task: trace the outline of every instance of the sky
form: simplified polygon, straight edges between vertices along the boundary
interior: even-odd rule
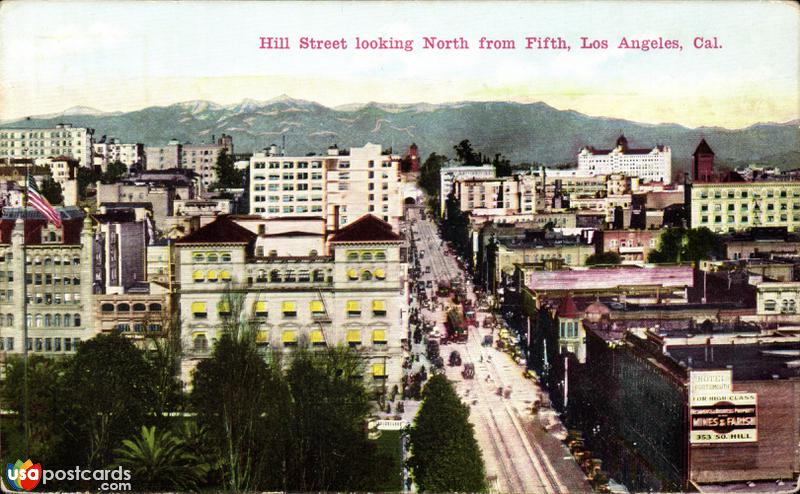
[[[793,2],[556,2],[253,2],[179,1],[175,2],[12,0],[0,3],[0,121],[32,115],[56,113],[78,105],[106,111],[127,111],[197,99],[230,105],[246,98],[265,100],[284,94],[330,106],[373,101],[396,103],[472,101],[544,102],[560,109],[651,123],[673,122],[692,127],[705,126],[743,127],[759,122],[783,122],[800,118],[800,7]],[[616,48],[623,36],[629,39],[661,38],[679,40],[684,50],[626,50]],[[414,51],[352,49],[356,35],[364,39],[414,39]],[[572,46],[570,51],[524,50],[525,36],[561,36]],[[465,37],[470,50],[422,50],[423,36]],[[345,38],[352,47],[347,50],[299,50],[301,36],[329,39]],[[517,50],[478,50],[478,40],[482,37],[515,40]],[[292,49],[281,51],[259,49],[261,36],[289,36]],[[695,37],[716,38],[723,48],[698,50],[691,46]],[[582,37],[608,41],[608,50],[579,50]]]

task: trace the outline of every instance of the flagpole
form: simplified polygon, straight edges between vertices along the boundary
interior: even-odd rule
[[[23,199],[23,224],[22,247],[22,277],[23,291],[22,295],[23,307],[23,312],[22,316],[23,326],[23,406],[24,448],[26,456],[29,454],[29,401],[28,378],[28,310],[27,287],[27,250],[26,227],[28,212],[28,201],[30,173],[29,164],[27,158],[27,148],[22,150],[25,161],[26,174],[25,175],[25,193]]]

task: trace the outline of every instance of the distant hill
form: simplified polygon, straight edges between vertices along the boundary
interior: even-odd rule
[[[400,153],[413,141],[418,145],[424,157],[433,152],[453,156],[452,146],[463,139],[469,139],[475,148],[487,155],[502,153],[515,162],[539,162],[547,164],[572,161],[581,146],[611,147],[620,132],[625,133],[631,146],[644,147],[665,144],[671,147],[676,165],[685,166],[699,140],[705,137],[721,161],[734,163],[755,161],[769,157],[771,163],[784,167],[799,167],[800,133],[797,122],[757,124],[743,129],[734,130],[716,127],[689,128],[675,124],[647,124],[612,118],[590,116],[569,110],[557,110],[544,103],[480,102],[397,104],[371,103],[345,105],[333,108],[283,95],[268,101],[245,100],[237,104],[224,106],[208,101],[192,101],[128,112],[103,113],[93,109],[80,107],[57,114],[5,122],[2,127],[47,127],[63,121],[97,129],[96,137],[103,135],[115,136],[126,142],[143,142],[147,145],[162,145],[172,138],[197,143],[209,142],[213,135],[232,134],[237,151],[246,152],[259,150],[273,143],[281,144],[281,135],[286,135],[287,151],[293,154],[321,152],[334,142],[341,148],[362,145],[367,142],[379,143]]]

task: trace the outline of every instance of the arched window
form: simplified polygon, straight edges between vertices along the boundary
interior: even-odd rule
[[[14,318],[13,314],[8,314],[6,317],[7,325],[9,326],[13,326],[14,322]]]
[[[195,336],[193,343],[194,349],[196,351],[206,351],[208,348],[208,342],[207,337],[203,334]]]
[[[61,315],[59,314],[55,314],[53,320],[54,318],[53,324],[54,326],[59,327],[61,326]]]
[[[117,307],[118,312],[129,312],[130,310],[130,305],[126,303],[119,303]]]
[[[270,273],[270,282],[281,282],[281,274],[279,270],[272,270]]]
[[[371,252],[364,252],[363,254],[362,252],[361,259],[363,261],[371,261],[373,258],[373,256]]]
[[[75,313],[74,316],[73,320],[74,322],[74,327],[79,327],[81,324],[81,318],[80,314]]]
[[[52,261],[50,257],[45,257],[44,260],[44,266],[48,266],[52,264]]]
[[[209,253],[207,256],[207,261],[213,263],[214,263],[218,262],[218,258],[217,254],[213,253]]]
[[[41,314],[37,314],[35,317],[35,327],[42,327],[43,325],[43,317]]]
[[[53,264],[56,265],[61,265],[61,260],[60,256],[54,256],[53,259]]]
[[[135,303],[133,306],[133,311],[137,312],[141,312],[146,310],[146,305],[142,303]]]
[[[224,253],[222,253],[220,257],[222,263],[223,262],[231,262],[231,254],[226,252]]]
[[[218,273],[214,270],[212,270],[207,273],[207,281],[210,282],[217,282],[218,280]]]
[[[313,281],[316,282],[323,282],[325,278],[325,276],[323,270],[319,269],[313,271]]]
[[[361,273],[361,280],[364,281],[368,281],[373,279],[373,273],[368,270],[363,270]]]
[[[260,270],[257,272],[256,281],[259,282],[266,282],[268,278],[265,270]]]
[[[51,327],[52,325],[52,317],[50,314],[46,314],[44,320],[44,326],[47,327]]]
[[[314,249],[313,249],[309,252],[309,256],[313,258],[318,256],[318,251]]]
[[[198,252],[194,253],[192,257],[192,261],[196,263],[200,263],[204,262],[205,258],[205,256],[201,253]]]
[[[378,251],[380,252],[376,252],[375,256],[375,260],[378,261],[385,261],[386,259],[386,253],[382,251]]]
[[[79,265],[80,263],[80,258],[76,256],[74,258],[73,256],[72,263],[75,265]]]
[[[71,315],[69,314],[64,314],[64,327],[70,327],[72,324],[71,319]]]
[[[101,306],[101,312],[113,312],[114,310],[114,305],[111,303],[103,303]]]
[[[356,261],[359,259],[359,255],[358,252],[349,252],[347,255],[347,260],[350,261]]]
[[[36,265],[40,265],[41,263],[41,258],[37,256],[36,256],[33,261],[33,264]]]
[[[162,309],[162,305],[159,303],[153,303],[149,304],[149,311],[154,312],[160,312]]]

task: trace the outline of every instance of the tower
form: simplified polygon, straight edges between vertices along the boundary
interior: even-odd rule
[[[693,154],[693,172],[692,180],[698,182],[709,181],[713,176],[713,164],[715,155],[713,151],[704,139],[702,139]]]

